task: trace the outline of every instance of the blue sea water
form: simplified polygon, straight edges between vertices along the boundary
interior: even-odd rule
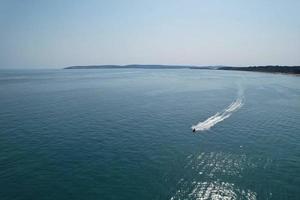
[[[181,69],[177,70],[123,69],[95,70],[0,70],[0,200],[17,200],[38,199],[42,200],[79,199],[138,200],[145,199],[300,199],[300,76],[247,72]],[[206,129],[193,133],[191,127],[204,121]],[[231,104],[238,100],[242,101],[236,109],[230,109]],[[225,118],[215,118],[227,115],[230,110],[230,116]]]

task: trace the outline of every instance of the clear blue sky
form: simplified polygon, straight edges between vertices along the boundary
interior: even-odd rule
[[[300,0],[118,0],[0,0],[0,68],[59,68],[71,65],[109,64],[129,64],[133,63],[148,64],[163,64],[220,65],[264,65],[268,64],[291,65],[300,65]]]

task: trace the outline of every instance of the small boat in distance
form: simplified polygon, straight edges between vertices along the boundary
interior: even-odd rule
[[[196,131],[194,127],[192,130],[194,133]]]

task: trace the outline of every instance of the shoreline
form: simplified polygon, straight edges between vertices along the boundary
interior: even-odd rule
[[[299,76],[300,74],[300,66],[274,66],[270,65],[266,66],[254,66],[242,67],[220,66],[203,66],[181,65],[183,66],[177,65],[141,65],[135,64],[133,65],[98,65],[76,66],[71,66],[63,68],[64,69],[118,69],[186,69],[207,70],[218,70],[237,71],[258,72],[270,73],[275,74],[286,74]]]

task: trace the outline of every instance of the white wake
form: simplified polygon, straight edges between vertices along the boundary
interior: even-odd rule
[[[194,125],[190,128],[195,129],[195,131],[203,131],[208,130],[215,125],[220,122],[228,118],[236,111],[242,107],[244,103],[243,102],[243,96],[239,96],[235,101],[231,103],[228,107],[221,112],[219,112],[202,122],[200,122],[196,125]]]

